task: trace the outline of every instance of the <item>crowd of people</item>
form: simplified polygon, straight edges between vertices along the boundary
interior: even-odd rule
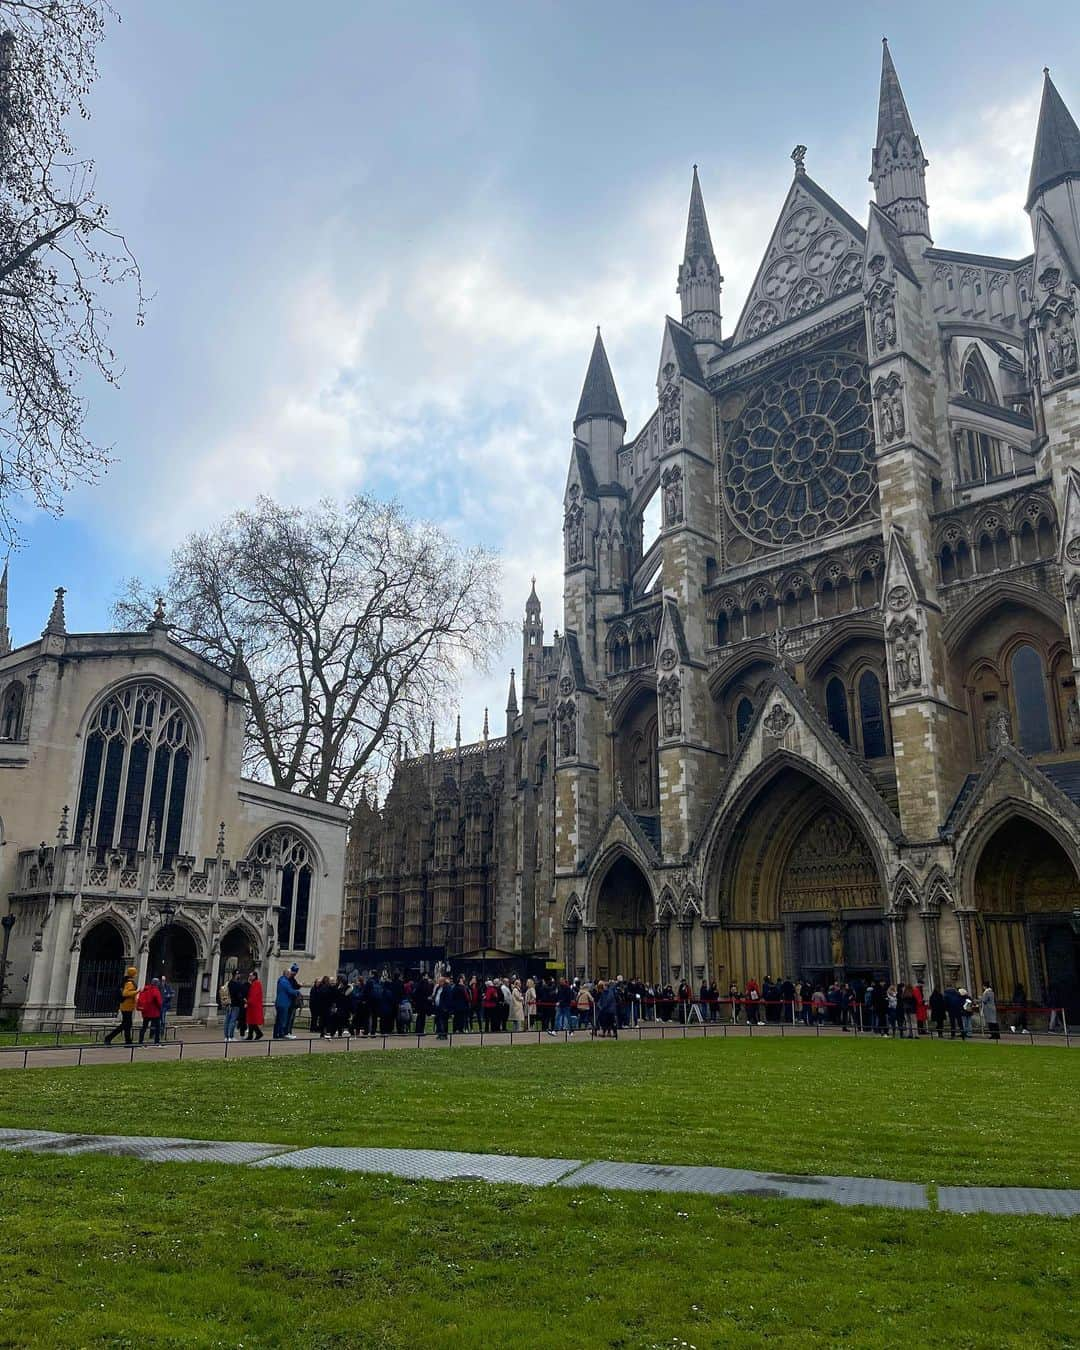
[[[990,1039],[1001,1037],[997,996],[988,984],[977,998],[958,985],[924,995],[921,985],[862,980],[821,982],[749,979],[743,988],[733,981],[723,997],[715,983],[702,982],[696,991],[685,980],[675,987],[622,979],[577,982],[549,975],[538,977],[404,974],[388,971],[317,977],[305,994],[295,962],[277,978],[274,993],[273,1039],[296,1039],[296,1017],[306,1001],[311,1035],[323,1038],[434,1034],[440,1040],[452,1034],[536,1031],[553,1036],[580,1032],[607,1039],[641,1023],[741,1023],[750,1027],[780,1024],[857,1030],[885,1037],[944,1036],[947,1022],[951,1039],[971,1037],[976,1018]],[[136,1011],[143,1016],[137,1043],[161,1044],[173,994],[165,978],[153,977],[140,990],[135,966],[126,971],[119,1002],[120,1023],[103,1038],[110,1046],[122,1034],[126,1045],[134,1044],[133,1019]],[[264,989],[258,970],[232,972],[218,990],[225,1040],[262,1040],[266,1015]],[[1016,984],[1009,1007],[1011,1032],[1027,1032],[1029,1005],[1023,985]],[[1057,1014],[1052,1012],[1049,1029],[1054,1031]]]

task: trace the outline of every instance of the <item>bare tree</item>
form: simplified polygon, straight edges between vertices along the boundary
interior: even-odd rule
[[[239,511],[213,531],[191,535],[174,553],[165,597],[175,637],[213,661],[231,667],[245,682],[250,703],[247,770],[274,785],[337,804],[352,804],[365,780],[383,775],[400,739],[412,749],[420,744],[433,709],[443,710],[465,665],[484,666],[487,654],[501,645],[507,628],[499,620],[499,565],[494,555],[482,548],[463,550],[435,526],[411,520],[399,506],[359,495],[341,505],[327,501],[312,509],[285,508],[264,496],[251,511]],[[129,628],[146,622],[154,608],[154,590],[135,579],[114,607],[117,620]]]
[[[130,280],[135,286],[138,322],[142,322],[143,300],[139,270],[123,238],[109,224],[107,208],[95,198],[94,163],[77,157],[67,129],[75,117],[88,118],[87,96],[96,76],[96,52],[112,10],[106,0],[0,0],[0,273],[0,535],[10,542],[15,534],[16,501],[22,497],[58,515],[64,494],[75,481],[94,481],[110,457],[84,433],[86,404],[79,391],[80,377],[92,370],[113,384],[117,377],[116,357],[107,340],[109,316],[101,301],[105,288]]]

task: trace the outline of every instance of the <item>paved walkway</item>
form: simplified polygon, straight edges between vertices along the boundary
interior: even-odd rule
[[[468,1047],[560,1045],[568,1039],[564,1032],[552,1037],[540,1031],[458,1034],[440,1042],[434,1035],[351,1036],[326,1040],[301,1032],[295,1040],[273,1040],[268,1034],[260,1041],[223,1041],[220,1028],[186,1024],[177,1030],[179,1036],[158,1048],[148,1044],[128,1047],[119,1041],[108,1047],[99,1042],[65,1046],[31,1041],[16,1045],[0,1045],[0,1068],[61,1067],[126,1063],[137,1061],[211,1060],[408,1049],[438,1050]],[[691,1039],[761,1039],[873,1038],[870,1033],[843,1033],[839,1028],[764,1024],[755,1028],[727,1023],[688,1024],[644,1022],[620,1032],[620,1040],[641,1041]],[[1040,1033],[1004,1034],[998,1042],[974,1036],[968,1046],[1054,1046],[1065,1048],[1080,1046],[1080,1035]],[[925,1047],[938,1042],[935,1037],[916,1038]],[[580,1030],[572,1040],[579,1043],[590,1038]]]
[[[939,1187],[934,1196],[925,1185],[876,1179],[767,1173],[717,1167],[527,1157],[428,1150],[339,1147],[314,1147],[156,1137],[74,1134],[0,1128],[0,1150],[52,1155],[128,1157],[151,1162],[205,1161],[263,1168],[320,1168],[442,1181],[479,1181],[611,1190],[791,1198],[904,1209],[1046,1215],[1064,1217],[1080,1216],[1080,1191],[1013,1187]]]

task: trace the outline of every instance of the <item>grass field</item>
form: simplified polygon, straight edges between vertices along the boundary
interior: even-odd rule
[[[1080,1222],[1063,1220],[846,1208],[815,1202],[413,1182],[339,1173],[0,1153],[0,1204],[7,1239],[0,1247],[0,1346],[396,1347],[620,1347],[626,1350],[840,1346],[871,1350],[903,1344],[1048,1350],[1080,1345]],[[918,1181],[1080,1185],[1079,1059],[1067,1051],[987,1046],[859,1043],[832,1039],[548,1045],[538,1048],[373,1053],[179,1064],[158,1063],[0,1073],[0,1125],[308,1143],[428,1146],[594,1158],[710,1162],[780,1171],[878,1175]]]
[[[206,1063],[149,1063],[0,1074],[0,1125],[115,1133],[142,1133],[273,1142],[418,1146],[584,1158],[719,1164],[765,1170],[861,1175],[922,1182],[1080,1186],[1080,1055],[1064,1050],[953,1043],[762,1039],[551,1044],[530,1048],[382,1052]]]
[[[1078,1344],[1075,1314],[1080,1247],[1077,1225],[1062,1221],[843,1209],[822,1204],[407,1182],[327,1173],[282,1173],[190,1164],[151,1165],[111,1159],[0,1156],[0,1182],[10,1234],[0,1254],[0,1346],[409,1347],[625,1347],[629,1350],[737,1345],[743,1350],[846,1346],[869,1350],[907,1344],[1056,1350]]]

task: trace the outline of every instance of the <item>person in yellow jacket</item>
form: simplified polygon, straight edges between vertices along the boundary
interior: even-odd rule
[[[111,1045],[115,1037],[122,1032],[124,1036],[124,1043],[129,1046],[133,1043],[132,1026],[138,991],[136,980],[137,970],[133,965],[127,968],[119,1004],[120,1024],[104,1037],[104,1043]]]

